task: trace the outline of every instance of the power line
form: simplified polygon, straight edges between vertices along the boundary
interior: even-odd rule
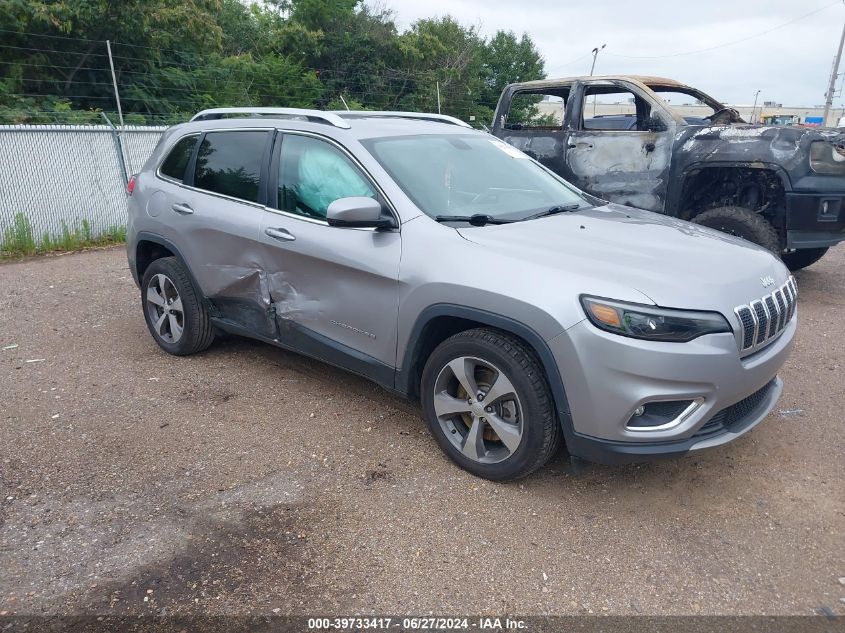
[[[98,40],[74,37],[53,35],[41,33],[28,32],[5,29],[0,29],[0,33],[8,33],[18,35],[32,36],[69,41],[77,41],[90,43],[91,42],[106,42],[103,40]]]
[[[105,40],[100,40],[74,37],[54,35],[39,33],[19,31],[4,29],[0,29],[0,33],[5,33],[46,38],[67,41],[73,41],[89,43],[94,42],[105,43]],[[169,49],[152,46],[126,43],[112,40],[112,44],[116,45],[165,52],[171,52],[181,54],[197,55],[196,53],[175,49]]]
[[[321,79],[375,84],[406,79],[417,82],[429,82],[435,80],[430,71],[407,71],[381,67],[370,70],[363,69],[353,72],[300,66],[296,69],[303,74],[314,73]],[[192,79],[198,79],[197,83],[222,83],[227,86],[242,86],[252,89],[265,89],[274,90],[278,84],[235,79],[225,75],[225,69],[184,65]],[[83,79],[42,78],[24,77],[13,80],[31,83],[52,83],[66,85],[112,85],[107,81],[94,81]],[[24,64],[30,67],[46,69],[62,68],[83,71],[108,73],[108,68],[57,66],[47,63],[37,64]],[[149,89],[188,92],[194,92],[197,88],[178,88],[163,84],[155,86],[120,81],[120,86],[140,85]],[[154,69],[142,70],[131,70],[121,69],[118,74],[149,77],[155,76],[154,70],[171,67],[158,65]],[[15,62],[0,62],[0,64],[15,65]]]
[[[563,68],[570,66],[591,56],[591,53],[587,53],[569,62],[563,64],[557,65],[554,67],[558,69]]]
[[[109,57],[105,54],[101,54],[92,52],[71,51],[65,50],[43,49],[31,47],[23,47],[6,44],[0,44],[0,48],[3,48],[43,53],[48,53],[66,55],[72,55],[94,57]]]
[[[840,0],[835,1],[802,15],[764,31],[736,40],[709,47],[693,50],[660,55],[646,56],[639,56],[615,54],[611,52],[607,52],[604,54],[615,57],[631,59],[659,59],[683,56],[711,51],[741,43],[766,35],[789,25],[809,17],[840,3]]]

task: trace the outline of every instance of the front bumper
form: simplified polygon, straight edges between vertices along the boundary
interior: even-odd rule
[[[783,387],[776,375],[791,350],[798,318],[793,318],[777,339],[762,349],[741,359],[733,333],[707,335],[686,343],[662,343],[626,338],[599,330],[585,320],[548,342],[560,369],[568,401],[570,419],[564,425],[567,446],[571,455],[600,463],[643,461],[656,457],[676,455],[729,442],[757,425],[774,407]],[[702,402],[686,419],[668,428],[657,430],[629,429],[627,425],[637,407],[656,400],[697,400]]]
[[[829,247],[845,240],[845,193],[840,192],[822,193],[793,193],[786,194],[786,209],[787,249]]]
[[[607,441],[574,433],[566,442],[570,454],[592,462],[609,465],[649,461],[655,459],[677,457],[694,450],[718,446],[730,442],[749,431],[762,421],[774,407],[782,392],[783,384],[779,377],[775,378],[745,400],[754,400],[752,406],[744,407],[744,400],[722,411],[729,413],[732,409],[743,409],[728,426],[717,420],[711,433],[706,429],[712,422],[707,422],[701,430],[692,437],[675,441],[634,443]],[[713,420],[722,416],[721,412],[713,416]]]

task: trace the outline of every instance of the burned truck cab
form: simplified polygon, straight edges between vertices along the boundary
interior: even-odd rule
[[[821,258],[829,247],[845,240],[845,136],[835,131],[785,126],[748,125],[737,112],[696,89],[673,80],[653,77],[613,76],[534,81],[506,86],[500,98],[493,121],[493,134],[525,152],[583,190],[599,198],[692,221],[748,239],[778,253],[793,271],[811,264]],[[682,116],[676,106],[687,106],[697,114]]]

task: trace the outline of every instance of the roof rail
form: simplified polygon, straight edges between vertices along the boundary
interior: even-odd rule
[[[335,113],[311,109],[262,107],[225,107],[202,110],[195,115],[189,120],[196,121],[220,119],[230,115],[263,116],[286,118],[303,118],[311,121],[324,122],[339,128],[347,129],[351,127],[349,123],[338,116]]]
[[[469,124],[457,118],[447,115],[428,113],[396,111],[371,111],[359,110],[353,111],[337,110],[332,112],[343,118],[363,118],[374,117],[399,118],[425,120],[452,124],[469,128],[473,128]]]

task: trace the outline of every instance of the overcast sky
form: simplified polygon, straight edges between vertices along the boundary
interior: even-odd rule
[[[475,24],[486,37],[501,29],[528,33],[544,56],[548,77],[589,74],[592,48],[607,43],[597,60],[596,74],[644,74],[666,76],[692,84],[720,100],[736,105],[751,104],[756,90],[761,89],[760,101],[770,100],[788,105],[812,106],[823,103],[830,71],[845,19],[845,3],[822,0],[710,0],[699,2],[660,0],[583,0],[576,2],[561,0],[366,0],[394,9],[399,27],[405,29],[417,19],[450,14],[464,24]],[[736,42],[796,19],[820,8],[819,12],[747,41]],[[676,55],[731,42],[738,43],[695,54]],[[845,98],[837,94],[833,107],[841,107]],[[629,56],[653,56],[653,59],[633,59]]]

